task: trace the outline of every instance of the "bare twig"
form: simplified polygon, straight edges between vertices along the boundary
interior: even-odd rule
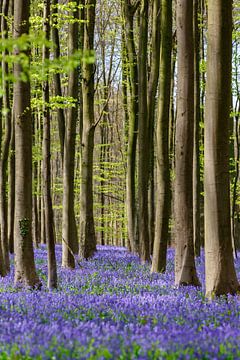
[[[80,268],[84,268],[83,267],[80,262],[77,258],[77,256],[75,255],[70,247],[63,237],[62,238],[63,241],[67,247],[69,251],[73,257],[75,261],[78,265]]]

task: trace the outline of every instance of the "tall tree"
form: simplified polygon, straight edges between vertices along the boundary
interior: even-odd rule
[[[169,233],[170,203],[170,187],[169,142],[169,114],[170,106],[171,84],[171,72],[168,70],[171,69],[172,32],[172,1],[166,0],[162,0],[161,5],[161,38],[160,61],[160,70],[159,93],[157,124],[156,141],[157,185],[156,220],[152,267],[151,271],[154,272],[160,271],[161,272],[165,271],[166,267],[166,262],[167,248]]]
[[[231,70],[232,48],[232,0],[208,0],[208,39],[207,62],[206,104],[205,123],[205,150],[204,173],[205,213],[205,229],[206,283],[206,292],[207,296],[220,295],[230,293],[235,294],[240,288],[234,266],[231,238],[230,205],[229,172],[229,121],[231,101]]]
[[[149,181],[149,236],[150,252],[152,255],[154,238],[155,216],[155,181],[154,170],[155,166],[154,161],[154,137],[156,106],[156,96],[158,85],[159,74],[160,54],[161,25],[161,17],[160,0],[154,0],[152,6],[152,26],[151,47],[150,70],[148,84],[148,96],[149,138]]]
[[[51,28],[52,30],[52,39],[54,44],[53,49],[53,55],[55,59],[59,59],[60,57],[60,42],[59,38],[58,21],[58,0],[52,0],[52,19],[53,19]],[[65,126],[65,122],[64,109],[60,107],[57,109],[57,113],[58,127],[60,144],[61,154],[62,159],[63,161],[64,148]],[[60,74],[59,72],[55,72],[53,77],[54,81],[54,85],[55,95],[61,97],[62,97],[61,79]]]
[[[185,0],[177,0],[177,30],[178,52],[178,76],[177,99],[176,147],[176,167],[175,190],[175,225],[176,243],[175,266],[175,281],[176,285],[199,285],[199,281],[196,272],[194,257],[193,232],[193,208],[192,175],[193,153],[193,132],[194,110],[194,72],[193,49],[193,2]]]
[[[138,143],[138,200],[139,204],[138,215],[139,237],[139,253],[142,261],[146,261],[150,260],[150,252],[148,218],[148,174],[149,172],[148,159],[149,154],[148,147],[149,122],[147,102],[147,84],[148,86],[147,77],[147,68],[148,60],[147,62],[148,34],[148,1],[142,0],[140,5],[139,36],[139,49],[138,66],[139,90],[138,94],[139,106],[139,120]]]
[[[9,151],[11,135],[11,118],[10,93],[9,80],[7,79],[9,75],[9,71],[8,64],[5,60],[8,54],[7,50],[3,50],[2,59],[2,68],[3,90],[3,107],[5,115],[4,117],[5,123],[5,132],[4,141],[1,148],[0,165],[0,215],[1,237],[1,243],[2,251],[3,255],[4,267],[7,272],[10,270],[9,253],[8,234],[7,199],[7,193],[6,189],[7,185],[7,167]],[[7,39],[8,35],[8,27],[7,20],[9,8],[9,0],[3,0],[2,7],[1,27],[2,37],[3,40]]]
[[[14,253],[14,220],[15,198],[15,120],[14,113],[12,113],[12,126],[10,145],[10,153],[9,170],[9,174],[8,178],[9,184],[8,210],[8,237],[9,249],[10,253]],[[14,110],[14,106],[13,104],[13,108]]]
[[[43,84],[43,153],[43,186],[44,206],[46,238],[48,253],[48,288],[57,288],[57,272],[55,250],[55,245],[54,222],[52,202],[51,189],[51,151],[50,147],[51,145],[50,122],[50,107],[49,109],[50,95],[48,73],[44,74],[45,78]],[[44,12],[43,16],[44,20],[44,31],[46,40],[50,40],[50,0],[44,0]],[[43,45],[43,69],[45,62],[49,61],[50,53],[48,45]]]
[[[14,65],[14,75],[16,80],[14,84],[14,105],[15,127],[16,162],[15,203],[15,216],[14,235],[15,257],[15,283],[31,287],[39,287],[40,283],[36,272],[34,258],[32,236],[31,226],[32,218],[32,130],[31,118],[30,97],[30,82],[28,69],[23,68],[21,62],[17,61]],[[29,24],[30,0],[14,0],[14,38],[19,39],[24,35],[29,34]],[[29,57],[29,49],[27,50],[16,48],[15,52],[15,56]],[[25,82],[22,77],[23,71],[25,76]]]
[[[193,21],[194,43],[194,141],[193,164],[193,220],[194,242],[194,248],[196,256],[200,256],[200,193],[201,189],[200,184],[200,153],[199,155],[200,148],[199,144],[200,140],[200,79],[200,42],[199,19],[199,11],[200,5],[199,0],[195,0],[193,6]]]
[[[95,128],[94,109],[94,83],[95,65],[88,61],[83,61],[82,68],[82,83],[83,105],[83,118],[82,141],[81,172],[81,185],[80,208],[80,255],[86,258],[91,257],[96,250],[96,242],[94,221],[93,212],[93,161],[94,139]],[[84,33],[84,44],[83,49],[86,55],[89,55],[93,52],[94,46],[95,12],[96,0],[85,0]]]
[[[73,106],[69,108],[66,120],[64,148],[63,175],[63,231],[62,235],[63,239],[63,247],[62,266],[67,267],[74,268],[75,263],[73,254],[78,252],[77,230],[75,217],[74,204],[74,173],[75,151],[76,128],[78,113],[77,100],[79,92],[79,76],[78,69],[76,68],[69,73],[68,95],[74,99],[74,102]],[[78,48],[78,22],[79,16],[78,1],[76,1],[76,6],[73,12],[73,19],[69,26],[69,55],[73,55]]]
[[[8,237],[9,249],[10,253],[14,253],[14,220],[15,198],[15,119],[13,110],[14,108],[14,104],[12,104],[12,111],[11,128],[10,151],[9,167],[8,180],[9,184],[8,205]],[[10,15],[13,16],[14,12],[14,1],[11,1],[10,11]],[[12,34],[14,31],[13,25],[12,24]]]
[[[139,5],[139,0],[133,3],[129,0],[125,0],[123,4],[124,24],[124,31],[123,42],[124,46],[122,52],[122,56],[127,59],[122,61],[126,63],[128,76],[127,77],[129,88],[130,98],[128,102],[129,110],[129,120],[127,138],[128,136],[127,155],[127,164],[126,187],[126,199],[128,236],[132,252],[138,252],[139,248],[139,243],[137,233],[137,223],[136,200],[136,161],[137,139],[139,107],[138,100],[138,65],[134,35],[134,17]]]

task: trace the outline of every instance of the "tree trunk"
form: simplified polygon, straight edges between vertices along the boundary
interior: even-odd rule
[[[204,175],[205,211],[205,229],[206,283],[206,295],[210,297],[229,293],[234,294],[240,289],[234,266],[231,238],[230,207],[229,170],[229,122],[231,99],[231,70],[232,48],[232,0],[208,0],[208,41],[207,64],[206,104],[205,127],[205,152]]]
[[[8,180],[9,182],[9,186],[8,207],[8,236],[9,250],[12,255],[14,252],[14,223],[15,201],[15,123],[14,108],[14,104],[12,104],[12,109],[13,109],[11,113],[12,118],[11,121],[11,130],[10,149],[9,172]],[[11,11],[10,13],[13,17],[14,11],[14,0],[11,0],[11,5],[10,7]]]
[[[7,186],[7,167],[9,151],[11,135],[11,116],[10,95],[9,82],[7,78],[9,74],[8,63],[4,60],[9,53],[4,49],[2,56],[2,69],[3,91],[3,108],[8,111],[5,116],[5,135],[1,150],[0,167],[0,213],[1,235],[1,244],[5,271],[10,272],[9,248],[8,239],[7,196],[6,188]],[[2,14],[3,14],[1,23],[2,39],[4,40],[8,38],[8,28],[7,21],[9,5],[9,0],[3,0],[2,9]]]
[[[136,172],[136,156],[137,142],[138,120],[139,109],[138,104],[138,68],[134,37],[134,15],[137,9],[137,8],[133,6],[129,0],[125,0],[123,9],[125,26],[126,55],[127,59],[126,61],[129,68],[129,81],[130,96],[129,105],[129,120],[128,139],[127,158],[126,193],[127,220],[128,234],[131,250],[137,253],[139,250],[139,242],[137,234],[137,225],[136,202],[136,184],[135,180]]]
[[[168,70],[171,69],[172,32],[172,2],[168,0],[162,0],[161,7],[161,39],[160,62],[160,72],[159,95],[156,142],[157,149],[156,153],[157,169],[157,186],[156,221],[153,256],[151,272],[164,272],[166,268],[167,247],[168,243],[170,210],[171,206],[170,201],[170,180],[169,157],[169,116],[171,87],[171,72]]]
[[[237,228],[239,227],[240,217],[237,201],[238,197],[238,187],[240,176],[240,165],[239,167],[240,161],[240,125],[239,121],[240,111],[240,97],[239,99],[236,103],[234,125],[234,147],[235,169],[235,174],[233,183],[232,206],[231,217],[232,237],[232,241],[235,251],[235,257],[237,253],[236,251],[239,250],[239,243],[238,239],[240,238],[240,232],[238,235]]]
[[[200,56],[199,50],[200,40],[200,36],[198,20],[199,10],[199,1],[195,0],[194,3],[193,10],[194,42],[194,138],[193,161],[193,222],[194,240],[194,244],[195,256],[200,256],[200,243],[201,245],[200,236],[200,193],[201,189],[200,184],[200,158],[199,137],[200,115],[200,77],[199,68]]]
[[[148,227],[148,182],[149,164],[148,166],[149,156],[148,145],[149,135],[147,97],[147,54],[148,32],[148,1],[142,0],[141,4],[140,13],[139,43],[139,67],[138,65],[139,73],[138,75],[139,79],[139,126],[138,149],[138,199],[139,203],[138,216],[139,233],[140,257],[143,262],[151,260],[150,259],[149,228]]]
[[[54,44],[53,51],[53,55],[55,59],[59,59],[60,57],[60,50],[59,31],[57,26],[58,24],[58,7],[57,9],[58,4],[58,0],[52,0],[52,13],[53,23],[51,28],[52,30],[52,39]],[[63,161],[64,152],[64,148],[65,126],[65,122],[64,109],[58,107],[57,112],[58,126],[60,145],[62,161]],[[55,96],[60,97],[62,97],[61,81],[60,74],[61,73],[54,73],[53,78],[54,82]]]
[[[152,8],[152,28],[151,51],[150,72],[149,76],[148,87],[148,100],[149,132],[149,146],[148,144],[149,152],[149,188],[148,192],[149,202],[149,235],[150,253],[153,253],[154,234],[155,220],[155,193],[154,189],[155,185],[154,176],[154,136],[156,101],[156,96],[158,84],[159,75],[160,53],[160,44],[161,22],[159,27],[160,17],[160,0],[154,0]]]
[[[12,124],[11,126],[12,130],[11,132],[10,149],[9,174],[9,187],[8,208],[8,236],[9,250],[12,255],[14,252],[14,223],[15,201],[15,117],[13,111],[12,113]],[[13,108],[14,110],[14,106],[13,104]]]
[[[33,193],[32,197],[33,205],[32,212],[33,210],[33,219],[32,223],[33,225],[32,229],[33,243],[36,248],[37,248],[40,242],[39,224],[38,211],[38,194],[37,196],[38,190],[38,161],[34,158],[33,165]],[[37,132],[36,125],[37,119],[33,117],[33,146],[37,146],[37,140],[36,142],[37,136]]]
[[[77,102],[78,96],[78,86],[79,76],[77,68],[71,71],[69,75],[68,96],[71,96],[75,100],[74,107],[68,108],[68,114],[66,123],[64,147],[63,178],[63,235],[62,233],[63,239],[62,247],[63,251],[62,262],[62,266],[71,268],[75,268],[75,262],[73,254],[78,252],[77,228],[76,224],[74,206],[74,173],[75,151],[76,127],[78,112]],[[76,7],[73,14],[75,22],[69,25],[69,54],[72,55],[78,48],[78,27],[79,9]],[[76,2],[76,6],[78,6],[78,2]]]
[[[85,258],[88,258],[92,256],[96,250],[96,242],[94,221],[93,212],[93,161],[94,139],[95,126],[94,119],[94,64],[84,61],[82,65],[82,72],[83,114],[82,152],[81,163],[81,186],[80,209],[80,255]],[[84,37],[84,51],[87,53],[92,52],[94,48],[95,9],[96,5],[96,0],[86,0],[85,16]]]
[[[196,272],[194,257],[193,232],[193,210],[192,175],[193,153],[193,132],[194,110],[194,72],[193,49],[193,1],[177,0],[177,28],[178,50],[178,78],[177,101],[176,145],[176,167],[175,190],[175,220],[176,242],[175,265],[175,281],[176,285],[199,285],[199,281]]]
[[[45,210],[44,212],[45,216],[46,238],[48,253],[48,288],[50,289],[57,288],[57,272],[55,250],[54,221],[52,204],[51,189],[51,153],[50,146],[51,142],[50,129],[50,120],[49,97],[49,83],[48,76],[49,75],[45,74],[45,79],[43,83],[43,152],[43,191]],[[44,0],[44,31],[46,39],[49,40],[50,36],[50,0]],[[43,48],[43,63],[49,60],[49,48],[44,45]]]
[[[14,74],[16,81],[14,84],[14,104],[15,126],[16,163],[15,202],[15,216],[14,235],[15,257],[15,284],[21,284],[26,287],[39,288],[41,284],[36,273],[34,258],[32,236],[31,226],[32,220],[32,131],[30,101],[30,83],[29,74],[26,73],[27,80],[23,82],[20,77],[23,70],[20,62],[14,63]],[[14,0],[14,36],[17,40],[22,34],[28,34],[29,30],[29,18],[30,4],[29,0]],[[15,49],[15,56],[21,55],[20,49]],[[22,54],[29,56],[29,51],[22,52]]]

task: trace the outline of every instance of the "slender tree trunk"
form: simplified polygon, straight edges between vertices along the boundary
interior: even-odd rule
[[[154,128],[155,120],[156,100],[156,96],[158,84],[159,75],[160,53],[160,40],[161,24],[159,27],[160,17],[160,0],[154,0],[152,10],[152,29],[151,50],[151,54],[150,71],[148,85],[148,100],[149,132],[149,142],[148,146],[149,150],[149,212],[149,236],[150,252],[152,255],[154,239],[155,215],[155,195],[154,186],[155,188],[154,179]]]
[[[30,83],[29,76],[26,72],[27,80],[23,82],[20,77],[23,70],[21,63],[17,62],[14,65],[14,75],[17,80],[14,84],[14,104],[15,126],[16,163],[15,202],[15,216],[14,235],[15,257],[15,284],[21,284],[28,287],[39,288],[41,284],[35,270],[31,225],[32,221],[32,131],[30,101]],[[22,34],[28,34],[29,30],[29,18],[30,4],[29,0],[14,0],[14,36],[17,40]],[[20,50],[16,49],[15,56],[20,55]],[[28,50],[23,54],[29,56]]]
[[[34,246],[37,248],[40,242],[39,224],[38,219],[39,221],[38,214],[38,194],[37,196],[38,188],[38,161],[34,159],[33,164],[33,196],[32,194],[33,207],[32,212],[33,210],[33,218],[32,225],[33,223],[32,233]],[[37,138],[36,124],[37,120],[35,117],[33,120],[33,147],[37,145],[36,137]]]
[[[53,55],[55,59],[59,59],[60,57],[60,46],[58,24],[58,0],[52,0],[52,13],[53,23],[51,28],[52,32],[52,39],[54,44],[53,51]],[[58,108],[57,111],[58,127],[60,144],[62,161],[63,161],[64,148],[65,126],[65,120],[64,111],[62,108]],[[61,80],[60,75],[59,73],[55,73],[53,77],[54,82],[55,96],[60,97],[62,97]]]
[[[5,116],[5,135],[1,150],[0,167],[0,213],[1,235],[1,244],[3,256],[4,265],[6,272],[10,271],[9,251],[8,236],[8,228],[7,205],[7,195],[6,191],[7,183],[7,167],[9,151],[11,135],[11,119],[9,82],[7,78],[9,74],[8,64],[5,60],[5,58],[9,53],[5,50],[2,55],[2,68],[3,90],[3,108],[8,111]],[[3,0],[2,9],[1,29],[2,33],[2,39],[4,40],[8,38],[8,28],[7,21],[9,6],[9,0]]]
[[[200,256],[200,243],[201,245],[200,236],[200,193],[201,189],[200,182],[200,150],[199,145],[200,137],[199,139],[200,113],[200,75],[199,68],[200,56],[199,50],[200,40],[200,36],[198,20],[199,10],[199,0],[194,1],[193,11],[194,43],[194,139],[193,162],[193,222],[194,240],[194,244],[195,256]]]
[[[170,165],[171,171],[175,171],[175,141],[176,125],[176,121],[175,100],[175,83],[176,61],[177,54],[176,47],[176,36],[174,33],[172,40],[172,49],[171,70],[171,91],[170,104],[169,115],[170,119],[169,130],[169,145]]]
[[[229,122],[231,99],[231,76],[232,42],[232,0],[208,0],[208,41],[207,64],[206,104],[205,127],[205,151],[204,174],[205,212],[205,220],[206,294],[209,297],[230,293],[235,294],[240,288],[234,267],[231,237],[230,208],[229,169]]]
[[[172,1],[168,0],[162,0],[161,7],[161,37],[160,66],[160,73],[159,94],[156,142],[157,149],[156,153],[157,159],[157,191],[156,214],[156,221],[152,267],[151,272],[164,272],[166,268],[167,247],[168,243],[170,210],[171,206],[170,201],[170,186],[169,151],[169,115],[171,88],[171,72],[169,72],[171,65],[172,35]]]
[[[175,220],[176,242],[175,267],[175,281],[176,285],[199,285],[199,281],[196,272],[194,257],[193,232],[193,210],[192,175],[193,153],[193,132],[194,110],[194,72],[193,49],[193,1],[177,0],[177,28],[178,50],[178,78],[177,101],[176,145],[176,168],[175,191]]]
[[[80,255],[85,258],[88,258],[92,256],[96,250],[96,242],[94,221],[93,212],[93,161],[94,139],[95,126],[94,119],[94,64],[83,62],[82,67],[82,72],[83,114],[82,152],[81,163],[81,184],[80,213]],[[96,0],[86,0],[85,5],[87,5],[85,9],[85,20],[86,20],[84,28],[84,51],[89,52],[93,51],[94,47],[95,10],[96,4]]]
[[[9,250],[12,255],[14,252],[14,223],[15,201],[15,117],[13,111],[12,113],[12,126],[10,145],[10,151],[9,172],[9,187],[8,208],[8,236]],[[14,104],[13,107],[14,109]]]
[[[8,179],[9,185],[8,208],[8,236],[9,250],[12,255],[14,252],[14,223],[15,201],[15,123],[14,108],[14,104],[12,104],[11,119],[11,134],[10,145],[9,174]],[[14,0],[11,0],[10,5],[10,15],[13,16],[14,12]],[[13,24],[12,26],[12,32],[14,31]]]
[[[239,121],[240,111],[240,97],[238,102],[238,109],[236,106],[235,112],[234,137],[235,169],[235,175],[233,184],[232,205],[231,219],[232,233],[232,242],[235,250],[235,255],[237,258],[237,252],[236,252],[239,248],[238,237],[240,237],[240,234],[237,233],[237,228],[239,225],[240,220],[238,210],[237,200],[238,196],[238,187],[240,176],[240,165],[239,167],[240,161],[240,125]]]
[[[0,276],[4,276],[8,273],[7,272],[5,268],[5,263],[3,255],[3,252],[1,244],[0,245]],[[2,137],[2,106],[3,104],[1,99],[0,102],[0,147],[1,149]]]
[[[54,220],[53,213],[51,191],[51,159],[50,146],[51,142],[50,129],[50,121],[49,98],[49,83],[48,76],[49,75],[45,74],[45,79],[43,83],[43,152],[43,192],[45,208],[44,215],[45,213],[46,238],[48,253],[48,289],[57,288],[57,272],[55,252]],[[50,36],[50,0],[44,0],[44,31],[46,39],[49,40]],[[49,48],[44,45],[43,48],[43,63],[49,60]]]
[[[76,127],[78,112],[77,102],[78,94],[78,88],[79,74],[76,68],[69,73],[68,95],[72,97],[75,101],[74,107],[72,107],[68,110],[68,114],[66,123],[64,147],[63,179],[63,186],[64,190],[63,195],[63,248],[62,265],[65,267],[75,268],[75,262],[73,254],[78,252],[77,228],[76,224],[74,206],[74,173],[75,151]],[[75,22],[69,25],[69,54],[72,55],[78,48],[78,29],[79,9],[76,8],[73,15]],[[76,6],[78,6],[78,2],[76,2]]]
[[[104,188],[105,184],[105,170],[106,154],[107,134],[107,116],[105,115],[104,114],[105,120],[103,123],[100,128],[101,144],[102,145],[100,151],[100,175],[101,179],[100,183],[101,193],[101,225],[100,223],[101,230],[100,234],[101,238],[101,245],[105,245],[105,196],[103,188]]]
[[[142,0],[141,4],[140,13],[139,43],[139,120],[139,127],[138,150],[138,191],[139,211],[138,209],[139,217],[139,233],[140,255],[142,262],[150,261],[149,227],[148,229],[148,173],[149,167],[148,163],[149,157],[148,145],[149,133],[147,99],[147,53],[148,31],[148,1]]]
[[[123,9],[125,25],[126,51],[127,60],[129,68],[129,87],[130,91],[129,110],[129,123],[128,138],[127,161],[127,166],[126,187],[127,185],[126,201],[128,225],[128,234],[131,250],[137,253],[139,250],[139,241],[137,233],[137,224],[136,201],[136,184],[135,180],[136,172],[136,158],[137,142],[138,120],[139,111],[138,102],[138,68],[134,37],[134,15],[138,7],[132,5],[130,0],[125,0]]]

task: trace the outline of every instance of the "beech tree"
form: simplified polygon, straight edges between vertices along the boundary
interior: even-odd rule
[[[95,67],[93,63],[88,61],[83,61],[82,68],[82,85],[83,107],[83,124],[81,150],[81,185],[80,208],[80,255],[86,258],[91,257],[96,250],[96,242],[93,209],[93,160],[94,138],[95,128],[94,105],[94,83]],[[93,51],[94,47],[95,12],[96,0],[85,0],[84,17],[84,42],[83,49],[86,55],[90,55]]]
[[[1,153],[0,154],[0,215],[1,237],[1,249],[3,260],[2,258],[3,263],[2,264],[3,268],[0,272],[9,272],[10,268],[9,255],[8,232],[8,224],[7,197],[7,164],[8,160],[9,150],[11,135],[11,120],[10,97],[10,90],[8,77],[9,75],[9,67],[7,61],[4,60],[8,54],[8,50],[4,50],[2,54],[2,68],[3,90],[3,100],[2,104],[3,112],[6,116],[2,116],[2,120],[5,120],[5,133],[4,140],[0,148]],[[3,41],[8,38],[8,28],[7,19],[9,8],[9,0],[3,0],[2,5],[1,29]],[[0,126],[2,131],[3,125],[1,122]],[[1,260],[1,253],[0,255],[0,262]]]
[[[205,229],[206,283],[206,295],[209,297],[230,293],[235,294],[240,288],[236,275],[233,258],[233,250],[231,240],[230,201],[229,176],[229,121],[231,101],[231,71],[232,49],[232,0],[208,0],[208,39],[207,62],[206,104],[205,123],[205,130],[204,134],[205,142],[204,175],[205,211]]]
[[[54,222],[53,210],[52,206],[51,185],[51,165],[50,161],[51,157],[50,148],[51,141],[50,126],[50,111],[49,106],[50,98],[49,81],[48,74],[44,74],[45,78],[43,84],[43,165],[43,184],[44,206],[45,221],[46,241],[48,249],[48,288],[57,288],[57,271],[56,266],[55,245]],[[50,0],[44,0],[44,11],[43,15],[44,21],[44,29],[46,40],[50,40]],[[43,48],[43,63],[49,60],[50,52],[48,46],[44,45]]]
[[[74,101],[73,105],[68,109],[67,114],[65,128],[64,153],[63,170],[63,229],[62,234],[63,240],[62,244],[63,248],[62,265],[66,267],[74,268],[75,264],[74,257],[74,253],[78,253],[78,246],[77,231],[74,207],[74,174],[75,152],[76,127],[78,115],[78,108],[77,104],[79,91],[79,70],[76,68],[69,73],[68,88],[68,96],[72,97]],[[69,55],[73,55],[78,48],[78,30],[79,26],[78,22],[79,16],[78,1],[76,1],[76,5],[73,11],[73,18],[72,22],[69,26],[69,47],[68,45]]]
[[[147,59],[148,29],[148,1],[142,0],[140,5],[139,24],[139,38],[138,71],[139,87],[138,95],[139,107],[139,119],[138,142],[138,216],[139,238],[139,253],[142,261],[150,261],[149,225],[148,216],[148,173],[149,169],[148,162],[149,156],[148,145],[149,123],[147,100],[147,67],[148,63]]]
[[[136,162],[137,140],[139,110],[138,95],[138,61],[136,51],[136,46],[134,36],[134,17],[139,5],[139,1],[133,2],[129,0],[125,0],[123,3],[124,27],[123,42],[125,44],[122,50],[122,55],[124,59],[123,64],[125,63],[127,68],[122,71],[127,71],[128,75],[126,78],[128,85],[130,96],[130,98],[127,102],[129,117],[128,131],[127,135],[128,139],[127,152],[127,164],[126,187],[126,199],[128,235],[131,249],[132,251],[137,253],[139,250],[139,242],[137,228],[136,187]]]
[[[178,65],[177,108],[176,135],[176,167],[175,190],[174,204],[175,216],[175,233],[176,243],[175,266],[175,283],[178,285],[199,285],[199,281],[196,272],[194,258],[193,231],[193,197],[192,186],[193,142],[194,106],[194,71],[193,48],[193,1],[177,0],[177,31],[178,53]]]
[[[60,42],[59,38],[58,19],[58,0],[52,0],[52,28],[51,26],[52,34],[52,38],[54,46],[53,47],[53,55],[55,59],[59,59],[61,54],[60,53]],[[57,109],[57,119],[58,123],[59,139],[60,143],[61,153],[62,160],[63,160],[64,148],[65,126],[65,122],[64,109],[60,107],[58,108]],[[55,95],[61,97],[62,97],[61,77],[59,72],[55,72],[53,77],[54,83],[54,87]]]
[[[199,0],[195,0],[193,6],[193,21],[194,43],[194,131],[193,166],[193,220],[194,242],[194,248],[196,256],[200,256],[200,194],[201,190],[200,177],[200,41],[199,20],[199,16],[200,4]]]
[[[30,88],[29,69],[24,68],[19,60],[14,63],[14,74],[15,78],[14,89],[14,105],[15,127],[15,145],[17,150],[15,156],[17,165],[15,187],[15,214],[14,237],[15,263],[15,283],[31,287],[40,287],[40,282],[35,269],[31,226],[32,218],[32,129],[31,118],[30,95]],[[23,35],[27,35],[29,31],[30,0],[14,0],[14,38],[19,39]],[[15,51],[15,56],[21,56],[27,60],[29,57],[29,49],[25,50],[18,47]],[[24,72],[24,80],[22,75]]]
[[[169,234],[170,202],[170,179],[169,156],[169,117],[171,82],[171,72],[168,70],[171,69],[172,32],[172,2],[168,0],[162,0],[161,5],[161,37],[160,60],[160,70],[159,91],[156,138],[156,152],[157,174],[157,186],[156,219],[152,265],[151,272],[165,271],[166,267],[166,259]]]
[[[148,78],[148,93],[147,97],[148,107],[148,116],[149,118],[148,123],[149,130],[148,128],[149,156],[149,177],[148,184],[149,188],[148,190],[149,212],[149,239],[150,253],[153,253],[154,234],[155,226],[155,210],[156,205],[155,196],[155,164],[154,160],[155,158],[154,139],[156,116],[156,107],[157,101],[156,96],[158,88],[159,78],[160,53],[161,33],[162,24],[161,23],[161,0],[154,0],[152,4],[151,39],[149,68],[150,67]]]

